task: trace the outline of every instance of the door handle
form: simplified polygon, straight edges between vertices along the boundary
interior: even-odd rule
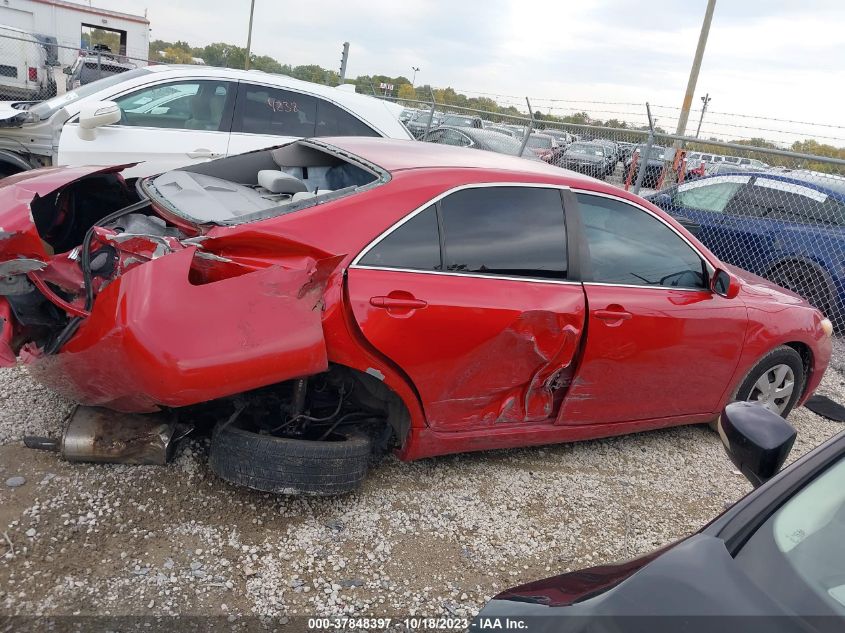
[[[217,158],[223,154],[215,153],[207,149],[202,148],[198,148],[193,151],[187,152],[187,156],[191,158]]]
[[[623,310],[601,309],[593,312],[594,316],[599,319],[607,321],[615,321],[628,320],[632,318],[632,313]]]
[[[428,305],[426,301],[413,298],[399,298],[387,296],[376,296],[370,298],[370,304],[375,307],[387,309],[409,309],[409,310],[425,308]]]

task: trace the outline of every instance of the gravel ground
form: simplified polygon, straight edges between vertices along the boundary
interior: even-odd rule
[[[375,616],[472,616],[494,593],[514,584],[581,567],[627,558],[689,534],[750,490],[749,484],[731,467],[715,434],[705,426],[685,427],[575,444],[444,457],[406,464],[390,458],[373,470],[360,493],[333,499],[275,497],[228,485],[208,471],[206,439],[183,442],[175,460],[165,468],[63,463],[54,454],[24,449],[19,439],[26,434],[57,435],[70,404],[33,382],[21,368],[0,371],[0,615],[148,615],[195,614],[228,616],[363,615]],[[799,430],[793,460],[844,428],[800,408],[790,418]],[[819,392],[845,403],[845,378],[840,365],[828,372]]]

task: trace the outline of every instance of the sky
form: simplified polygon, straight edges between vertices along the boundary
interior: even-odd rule
[[[674,130],[685,90],[707,0],[559,0],[555,1],[475,0],[369,0],[360,3],[347,0],[256,0],[252,50],[292,65],[315,63],[327,68],[339,68],[342,42],[351,42],[347,76],[380,74],[413,76],[412,66],[420,67],[416,83],[453,88],[470,96],[495,95],[500,104],[512,103],[524,110],[524,97],[529,95],[534,110],[562,114],[585,110],[598,119],[617,118],[640,124],[646,121],[643,104],[648,101],[659,126]],[[841,116],[845,93],[845,5],[842,0],[718,0],[692,106],[698,110],[705,92],[711,97],[702,133],[737,138],[760,136],[784,141],[808,137],[845,147],[845,121]],[[245,46],[250,0],[141,0],[94,0],[95,6],[149,16],[152,39],[184,40],[196,46],[223,41]],[[687,131],[694,134],[699,112],[694,110]]]

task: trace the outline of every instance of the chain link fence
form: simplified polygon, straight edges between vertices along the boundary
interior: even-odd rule
[[[733,143],[672,135],[657,126],[647,105],[637,123],[595,124],[584,112],[583,123],[564,122],[563,117],[539,114],[525,98],[525,115],[512,104],[505,111],[472,109],[436,100],[433,93],[429,101],[385,97],[404,106],[403,121],[415,139],[471,147],[521,156],[592,176],[643,196],[673,215],[724,261],[771,280],[802,295],[831,318],[840,329],[845,329],[845,160],[762,146],[755,129]],[[42,100],[151,62],[144,59],[117,54],[102,47],[82,49],[41,41],[35,36],[0,26],[0,99]],[[70,60],[63,66],[58,60]]]
[[[668,134],[648,124],[642,129],[568,123],[509,115],[432,102],[404,101],[408,129],[420,140],[489,149],[539,160],[597,178],[641,195],[674,216],[722,260],[770,280],[801,295],[830,318],[840,330],[845,329],[845,160],[758,146],[742,142],[723,142]],[[501,135],[513,140],[503,151],[491,147],[490,136]]]
[[[95,45],[91,48],[72,47],[59,44],[53,39],[0,25],[0,100],[38,101],[48,99],[100,79],[124,72],[150,63],[147,59],[129,56],[114,52],[104,45]]]

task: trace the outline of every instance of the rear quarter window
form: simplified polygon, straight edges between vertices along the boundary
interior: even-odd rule
[[[355,116],[332,103],[318,98],[315,136],[381,136]]]

